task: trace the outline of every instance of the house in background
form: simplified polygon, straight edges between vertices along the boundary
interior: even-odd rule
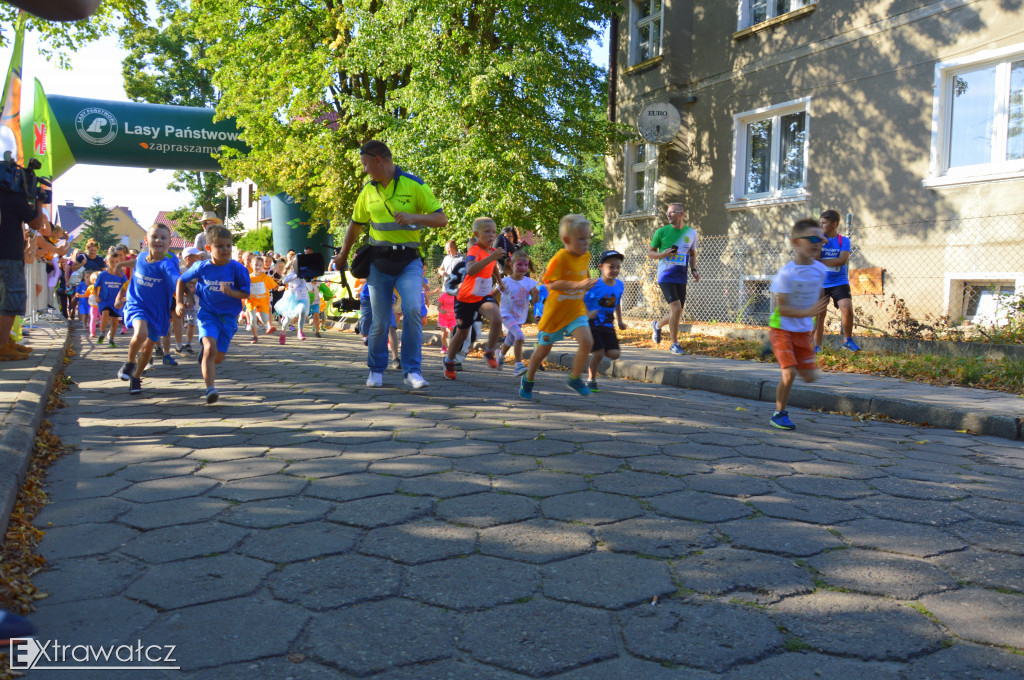
[[[232,228],[236,222],[241,224],[246,232],[262,227],[271,227],[270,196],[265,196],[261,194],[257,185],[249,179],[240,181],[232,181],[227,188],[233,191],[228,198],[234,206],[236,203],[239,207],[239,213],[230,221]]]
[[[641,112],[648,104],[669,105],[679,112],[681,125],[672,140],[657,144],[636,136],[607,160],[611,195],[604,206],[606,243],[624,252],[644,251],[669,202],[681,201],[702,237],[701,282],[690,291],[707,302],[708,321],[746,308],[752,295],[763,296],[770,276],[787,257],[786,232],[795,220],[830,208],[850,217],[852,228],[840,228],[854,242],[855,302],[864,314],[894,294],[915,315],[981,321],[998,297],[1024,290],[1024,118],[1024,10],[1019,2],[950,0],[717,0],[627,0],[625,13],[613,21],[610,114],[635,128]]]
[[[135,219],[130,209],[123,206],[115,206],[111,208],[112,216],[112,232],[118,236],[121,243],[132,249],[139,249],[146,236],[146,231]],[[76,206],[72,200],[56,206],[58,222],[64,230],[68,232],[75,247],[84,248],[84,244],[74,243],[86,225],[81,214],[88,206]]]

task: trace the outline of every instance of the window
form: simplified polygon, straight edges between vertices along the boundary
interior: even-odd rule
[[[261,196],[259,200],[258,221],[263,221],[270,220],[272,216],[271,213],[271,196]]]
[[[663,0],[634,0],[631,4],[631,53],[630,64],[634,65],[662,55]]]
[[[962,307],[964,319],[983,324],[1005,323],[1008,315],[1007,305],[1010,299],[1014,295],[1015,287],[1012,281],[1002,282],[965,282],[963,286]]]
[[[740,28],[747,28],[810,5],[814,4],[815,0],[740,0]]]
[[[806,197],[807,172],[807,154],[809,123],[809,98],[776,106],[735,115],[735,124],[733,201],[738,202],[762,199],[764,201],[802,199]]]
[[[626,145],[626,180],[625,213],[653,213],[656,206],[657,160],[657,145],[641,142]]]
[[[932,158],[931,179],[946,178],[955,182],[966,178],[991,179],[990,175],[1019,176],[1024,173],[1024,48],[1017,46],[1011,49],[983,53],[969,61],[949,62],[936,66],[936,101],[933,117]],[[926,181],[926,185],[944,183]]]

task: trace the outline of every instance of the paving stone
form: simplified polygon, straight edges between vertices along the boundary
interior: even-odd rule
[[[583,475],[596,475],[616,471],[622,464],[621,460],[593,454],[568,454],[549,457],[544,459],[541,464],[544,469]]]
[[[211,463],[254,458],[263,458],[267,453],[270,447],[250,446],[222,446],[224,447],[199,449],[189,454],[188,459],[195,460],[204,463]]]
[[[772,618],[787,630],[787,634],[818,651],[833,655],[873,660],[896,660],[903,661],[940,648],[944,636],[941,630],[919,612],[890,600],[862,595],[820,590],[814,593],[786,599],[771,608]]]
[[[435,608],[398,599],[390,599],[379,602],[357,604],[340,610],[317,615],[310,624],[296,648],[311,657],[355,675],[362,676],[394,666],[402,666],[446,658],[452,655],[458,625],[453,613],[443,612]],[[345,644],[339,645],[338,640],[344,640]]]
[[[47,606],[88,599],[113,597],[123,592],[125,588],[143,573],[138,563],[116,554],[110,554],[72,559],[64,559],[50,563],[47,569],[33,576],[32,581],[39,591],[49,595],[44,601]]]
[[[436,512],[437,517],[456,524],[464,524],[479,527],[486,527],[517,522],[535,517],[538,513],[538,505],[535,500],[522,496],[490,492],[443,500],[438,504]]]
[[[743,447],[756,444],[756,440],[751,439],[750,437],[727,433],[708,431],[702,431],[686,437],[687,441],[716,446],[717,447]]]
[[[220,483],[216,480],[194,475],[166,478],[137,483],[122,491],[117,495],[121,498],[141,503],[150,503],[199,496],[212,489]]]
[[[46,485],[45,489],[48,496],[66,502],[85,499],[111,496],[131,485],[130,481],[116,477],[103,477],[70,479]]]
[[[222,522],[250,528],[268,528],[314,521],[323,519],[332,508],[332,504],[321,500],[303,497],[290,497],[248,502],[232,507],[219,517]]]
[[[863,481],[837,478],[830,478],[805,475],[794,475],[781,478],[777,481],[778,485],[793,493],[839,500],[851,500],[876,495]]]
[[[404,597],[458,611],[479,610],[532,597],[537,591],[540,579],[536,566],[478,555],[452,559],[414,566],[408,569],[403,590]]]
[[[617,643],[608,614],[580,606],[540,600],[535,600],[522,604],[512,604],[468,615],[458,645],[482,662],[534,677],[546,676],[617,655]]]
[[[724,546],[704,551],[673,562],[672,571],[684,587],[711,595],[722,595],[735,592],[752,594],[751,601],[766,604],[784,597],[811,592],[815,587],[809,571],[797,565],[792,559]]]
[[[139,482],[170,477],[174,477],[191,474],[199,468],[200,463],[196,461],[187,459],[171,459],[132,464],[119,471],[116,476],[134,482]]]
[[[1024,649],[1024,595],[1004,593],[976,588],[966,588],[960,590],[921,597],[920,603],[934,615],[958,637],[973,642]]]
[[[979,519],[993,522],[1024,526],[1024,504],[1000,501],[979,497],[971,497],[955,504],[957,509],[962,510]],[[1020,499],[1024,500],[1024,491]]]
[[[948,530],[972,545],[999,552],[1006,552],[1017,555],[1024,555],[1024,526],[1018,526],[999,524],[972,519],[952,526]]]
[[[992,552],[969,547],[964,550],[943,554],[929,560],[944,568],[956,579],[985,587],[1020,592],[1024,592],[1024,562],[1014,555]]]
[[[235,480],[272,475],[282,471],[286,465],[283,461],[264,458],[250,458],[246,459],[212,463],[203,467],[201,473],[204,477],[208,477],[226,482]]]
[[[597,532],[606,549],[616,552],[625,552],[664,558],[680,557],[718,544],[709,526],[675,519],[653,518],[637,518],[598,527]]]
[[[938,484],[930,482],[885,477],[871,480],[869,484],[874,489],[883,493],[902,498],[909,498],[921,500],[950,501],[960,500],[968,496],[967,492],[949,484]]]
[[[887,496],[880,496],[858,500],[853,506],[878,518],[936,526],[944,526],[968,519],[970,515],[963,511],[958,504],[940,501],[931,501],[904,499]]]
[[[722,680],[763,680],[768,678],[791,680],[818,678],[862,678],[874,680],[900,680],[899,672],[889,664],[833,657],[814,653],[788,653],[775,656],[751,665],[734,669],[722,676]]]
[[[46,530],[45,542],[40,546],[40,552],[47,561],[52,562],[68,558],[111,553],[136,537],[139,533],[132,529],[115,524],[81,524],[72,526],[58,527]]]
[[[129,502],[116,498],[102,497],[65,501],[48,502],[33,520],[33,525],[45,529],[51,526],[68,526],[87,523],[101,523],[113,521],[129,512],[135,506]]]
[[[609,609],[617,609],[674,593],[677,587],[672,582],[668,565],[660,561],[607,552],[598,552],[547,565],[542,570],[544,593],[548,598]]]
[[[843,546],[842,542],[823,528],[799,522],[769,518],[754,518],[734,521],[718,525],[719,532],[728,537],[730,543],[735,546],[759,551],[794,557],[803,557],[817,554],[827,549]]]
[[[651,660],[711,670],[719,673],[739,663],[755,661],[770,652],[782,648],[783,637],[769,617],[759,611],[745,606],[714,603],[695,604],[683,603],[677,600],[667,600],[655,607],[642,605],[618,614],[626,647],[633,654]]]
[[[591,491],[585,491],[546,498],[541,503],[542,512],[547,518],[594,525],[614,522],[642,515],[644,511],[639,502],[634,499],[618,495]]]
[[[682,491],[686,489],[686,483],[681,479],[664,475],[643,472],[621,471],[597,476],[592,479],[592,485],[595,490],[635,497],[643,497],[647,498],[667,493]]]
[[[578,448],[573,442],[551,438],[533,439],[504,443],[502,448],[505,453],[510,454],[530,456],[535,458],[557,456],[572,453]]]
[[[905,678],[926,678],[930,680],[1020,680],[1024,675],[1024,657],[1004,650],[961,643],[954,645],[913,661],[906,666]]]
[[[767,460],[761,460],[749,458],[738,458],[718,461],[714,462],[715,471],[768,479],[774,479],[795,474],[795,470],[790,464]]]
[[[493,483],[495,490],[528,496],[539,497],[546,497],[576,491],[581,491],[587,488],[587,483],[581,476],[545,471],[530,471],[496,478]]]
[[[703,522],[721,522],[748,516],[753,513],[753,509],[739,500],[700,492],[685,491],[656,497],[649,500],[650,506],[658,513],[666,516]]]
[[[846,523],[836,528],[846,542],[854,546],[920,557],[930,557],[944,553],[963,549],[966,544],[950,534],[933,527],[878,519],[866,519]]]
[[[487,455],[497,454],[501,452],[501,446],[496,442],[489,442],[465,440],[457,440],[427,444],[420,449],[423,454],[435,456],[442,456],[456,459]]]
[[[762,444],[742,445],[741,450],[744,456],[789,463],[812,461],[816,460],[816,456],[808,452],[786,447],[776,446]]]
[[[628,465],[632,470],[665,474],[680,476],[709,473],[713,471],[712,467],[706,463],[685,458],[661,455],[662,456],[649,456],[633,458],[628,461]]]
[[[429,521],[421,521],[399,525],[374,529],[368,533],[359,545],[360,552],[383,557],[407,564],[416,564],[473,553],[476,547],[477,530],[471,528],[457,527],[443,522]]]
[[[392,458],[387,460],[374,462],[370,466],[369,471],[374,473],[402,477],[415,477],[434,474],[450,470],[452,466],[451,460],[438,456],[413,455],[399,458]]]
[[[626,678],[635,678],[641,680],[714,680],[719,675],[690,668],[683,668],[673,664],[664,665],[627,656],[623,656],[612,660],[591,664],[575,670],[553,676],[554,680],[622,680]]]
[[[153,566],[126,590],[125,595],[130,598],[166,610],[235,598],[251,594],[274,567],[264,562],[239,555],[218,555],[174,562]]]
[[[99,451],[93,451],[85,450],[72,452],[54,461],[47,470],[46,479],[48,484],[64,481],[76,482],[83,479],[104,477],[125,469],[128,465],[127,461],[116,460],[110,453],[109,449]]]
[[[41,640],[61,641],[65,644],[105,646],[123,644],[133,645],[140,639],[160,645],[167,644],[165,640],[138,633],[156,617],[156,612],[150,608],[122,597],[107,597],[102,599],[80,600],[71,605],[55,603],[42,605],[29,616],[41,634]],[[74,677],[81,677],[76,670]]]
[[[594,545],[594,540],[587,529],[577,526],[549,520],[532,520],[483,529],[480,533],[480,553],[509,559],[541,564],[582,554],[591,551]]]
[[[1002,501],[1021,502],[1020,481],[1010,477],[985,477],[984,483],[972,482],[966,482],[958,484],[958,488],[971,495]]]
[[[267,458],[282,460],[291,464],[299,461],[314,460],[322,458],[337,458],[346,447],[338,443],[326,441],[327,437],[320,441],[303,443],[297,446],[270,448],[266,453]],[[372,435],[364,438],[373,441],[389,438],[385,435]]]
[[[702,444],[695,444],[687,442],[662,446],[660,451],[665,455],[695,460],[710,461],[716,461],[721,459],[733,457],[737,453],[735,449],[724,447]]]
[[[396,441],[401,441],[421,443],[456,440],[460,440],[466,437],[465,432],[459,429],[440,426],[433,426],[427,418],[418,418],[413,421],[421,424],[413,429],[397,432],[394,437]]]
[[[267,476],[243,479],[227,482],[210,491],[208,495],[226,499],[230,501],[246,502],[293,496],[302,492],[309,484],[308,480],[279,474]]]
[[[924,560],[899,555],[854,549],[834,551],[814,557],[809,561],[811,566],[820,572],[822,578],[828,585],[860,593],[889,597],[901,600],[915,600],[926,594],[935,593],[957,588],[956,582],[938,566]]]
[[[618,458],[628,458],[657,455],[661,453],[659,447],[631,443],[608,439],[607,436],[594,432],[585,434],[587,438],[579,440],[584,442],[582,448],[584,452]],[[550,435],[554,437],[564,437],[563,433]]]
[[[322,479],[311,482],[303,493],[308,496],[340,502],[393,493],[398,488],[399,482],[398,478],[366,473],[360,473]]]
[[[371,680],[521,680],[522,676],[492,667],[477,663],[468,658],[459,658],[423,664],[416,664],[408,667],[395,669],[371,676]]]
[[[491,489],[491,479],[485,476],[460,472],[446,472],[439,474],[435,474],[402,480],[399,488],[399,492],[441,498],[447,498],[486,492]]]
[[[122,524],[142,530],[148,530],[162,527],[188,524],[207,520],[216,516],[231,506],[228,502],[212,498],[200,497],[133,505],[131,510],[118,519]]]
[[[267,561],[280,564],[347,552],[354,547],[361,534],[358,530],[326,522],[310,522],[296,526],[289,526],[252,532],[238,549],[241,553]]]
[[[863,517],[863,512],[848,503],[822,498],[792,494],[772,494],[754,497],[749,502],[758,510],[767,516],[814,524],[835,524]]]
[[[391,495],[361,499],[338,504],[326,518],[331,521],[359,527],[372,528],[404,523],[428,515],[433,507],[434,502],[431,498]]]
[[[186,671],[201,668],[214,667],[271,656],[281,656],[290,651],[309,617],[308,613],[296,607],[267,599],[242,598],[230,601],[199,605],[179,610],[162,617],[145,631],[145,639],[175,645],[179,665]]]
[[[745,498],[772,493],[775,489],[769,481],[755,477],[716,472],[712,474],[692,476],[685,480],[688,488],[698,491],[740,498]]]
[[[456,460],[455,468],[460,471],[486,475],[506,475],[538,469],[538,464],[535,458],[526,455],[490,454]]]
[[[866,480],[885,476],[884,472],[873,468],[856,465],[851,465],[829,461],[811,461],[807,462],[793,462],[793,468],[804,475],[810,475],[828,478],[836,478],[854,480]]]
[[[152,564],[156,564],[206,555],[228,552],[240,543],[250,533],[245,529],[216,522],[206,522],[201,524],[161,528],[143,533],[122,548],[121,552]]]
[[[188,675],[188,680],[253,680],[253,678],[272,678],[286,680],[347,680],[348,676],[341,676],[336,670],[305,660],[300,663],[289,661],[289,657],[277,657],[227,665],[201,671]],[[181,672],[175,672],[179,677]]]
[[[401,568],[387,561],[360,555],[337,555],[288,565],[271,576],[268,581],[271,592],[277,599],[302,606],[315,611],[333,609],[358,603],[392,597],[398,594],[401,582]]]
[[[505,427],[493,427],[485,429],[471,430],[467,435],[470,439],[504,443],[506,442],[531,441],[536,439],[538,432],[532,429]]]

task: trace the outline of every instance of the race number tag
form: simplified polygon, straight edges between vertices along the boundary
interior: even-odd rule
[[[483,297],[491,294],[493,287],[491,278],[477,277],[474,283],[472,294],[474,295]]]
[[[252,282],[250,288],[250,296],[255,297],[263,297],[266,293],[266,284],[263,282]]]
[[[679,266],[686,266],[688,259],[688,250],[683,252],[678,252],[674,255],[664,259],[665,261],[671,264]]]

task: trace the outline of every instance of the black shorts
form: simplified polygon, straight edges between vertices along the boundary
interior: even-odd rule
[[[661,289],[666,302],[670,304],[675,301],[679,301],[681,305],[685,304],[687,283],[676,283],[664,282],[658,284]]]
[[[115,308],[111,306],[106,306],[99,309],[100,313],[107,312],[109,317],[123,318],[123,311]]]
[[[836,286],[824,288],[822,297],[831,299],[836,307],[838,307],[839,302],[844,299],[852,299],[851,289],[848,283]]]
[[[620,347],[616,332],[614,327],[604,326],[597,326],[591,322],[590,328],[593,339],[593,344],[592,351],[596,351],[619,350]]]
[[[459,328],[470,328],[479,316],[479,310],[484,304],[489,302],[496,304],[493,296],[489,295],[476,302],[465,302],[461,301],[456,298],[454,306],[455,317]]]

